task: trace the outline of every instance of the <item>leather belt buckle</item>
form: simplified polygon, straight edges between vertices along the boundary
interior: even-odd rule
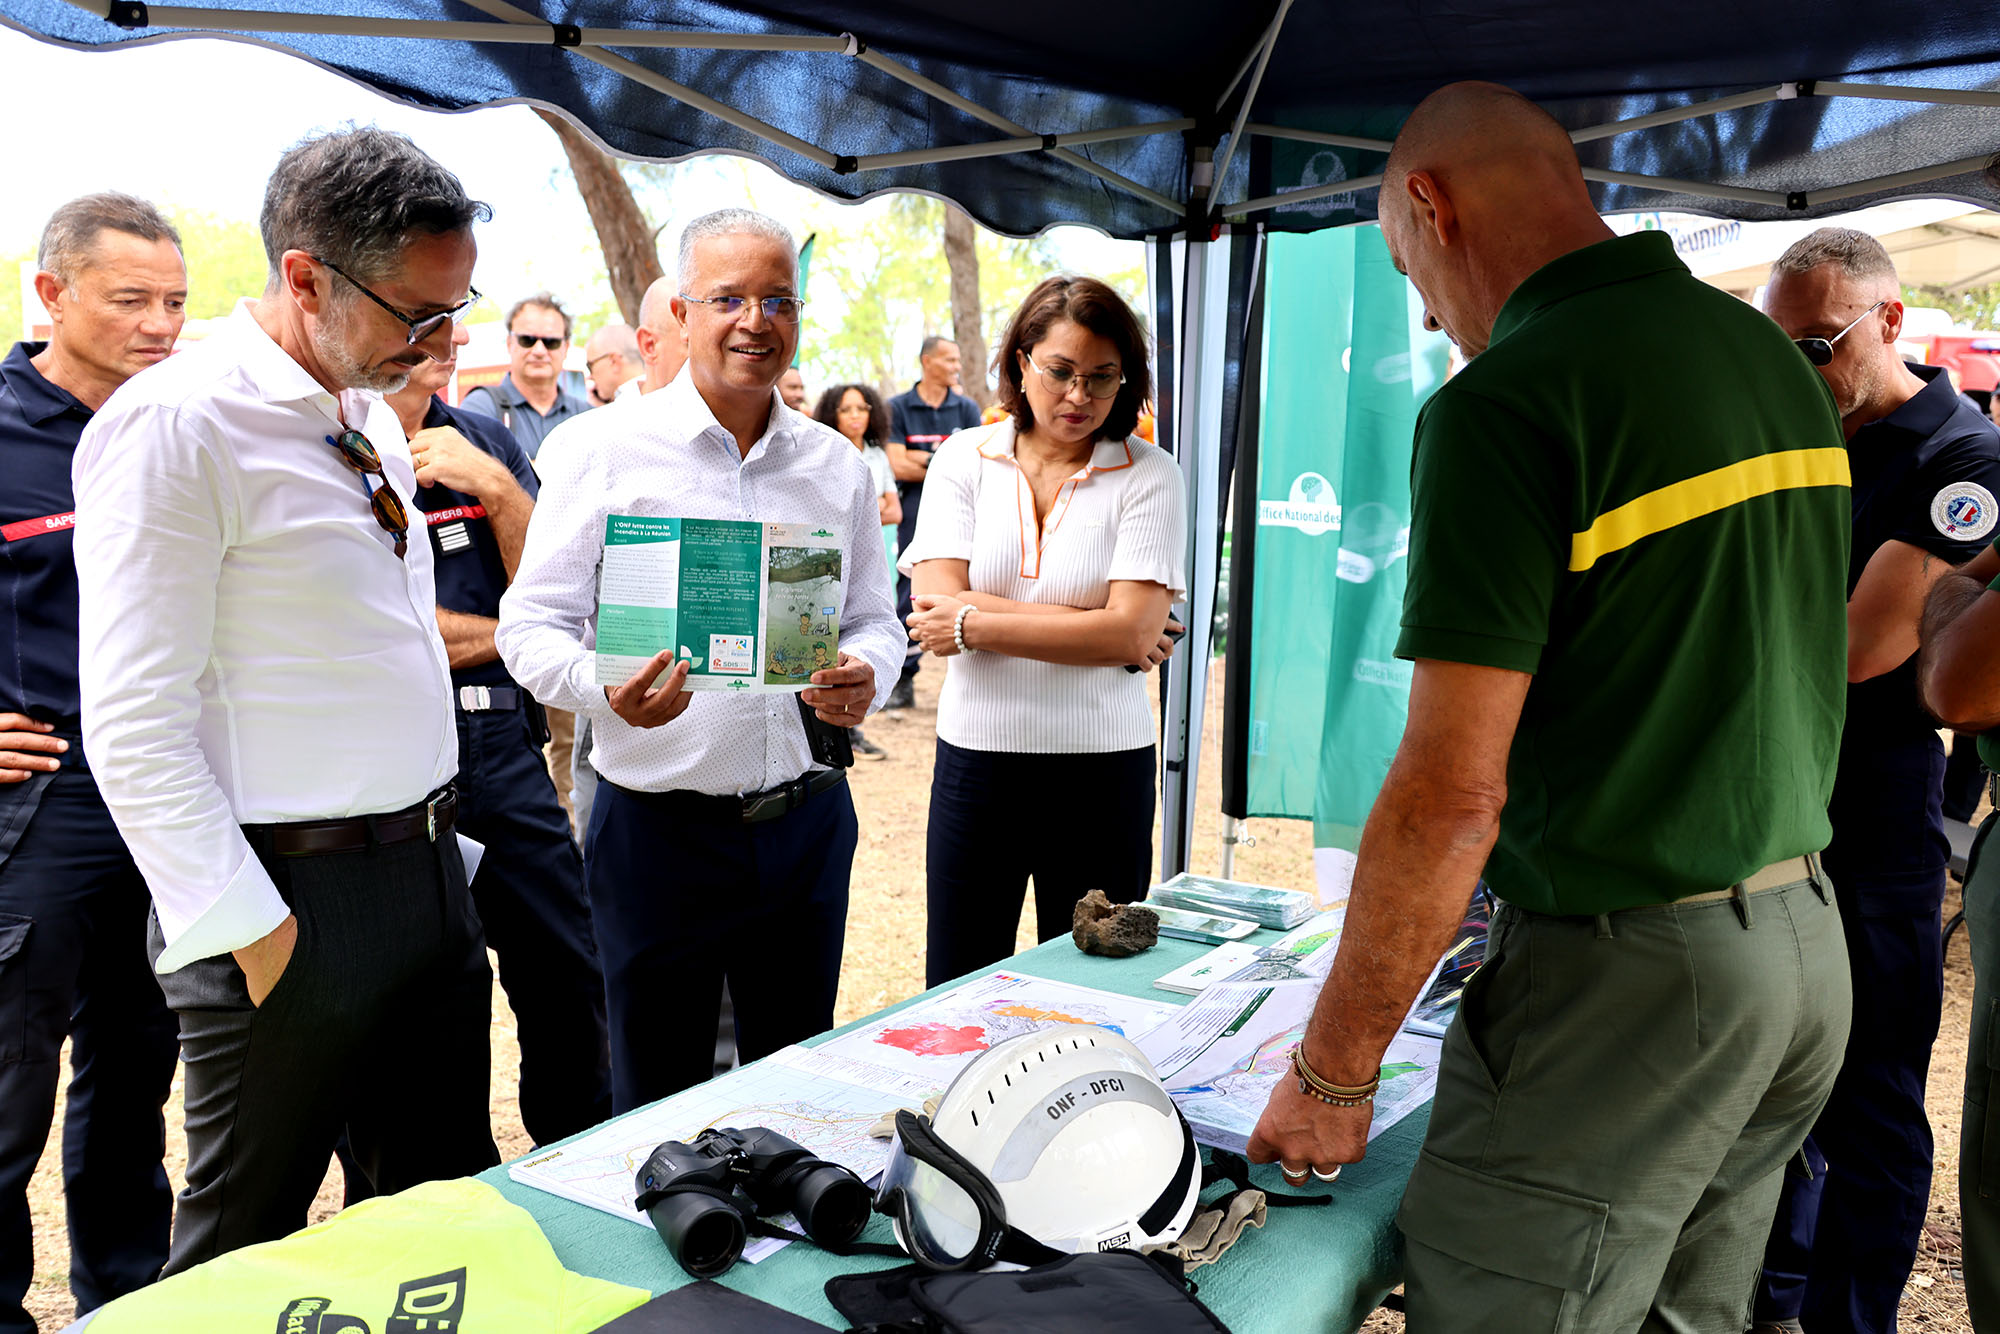
[[[453,799],[453,795],[448,787],[429,798],[425,804],[425,812],[428,841],[435,843],[439,830],[439,815]],[[482,687],[466,687],[466,689],[485,689]]]

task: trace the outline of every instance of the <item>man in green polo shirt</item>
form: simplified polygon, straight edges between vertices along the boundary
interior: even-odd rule
[[[1566,133],[1524,98],[1495,85],[1456,84],[1425,100],[1405,123],[1382,179],[1380,213],[1390,253],[1470,363],[1427,404],[1417,427],[1408,585],[1399,654],[1415,660],[1408,727],[1363,836],[1342,944],[1289,1078],[1273,1094],[1250,1148],[1304,1185],[1363,1155],[1378,1062],[1482,875],[1501,897],[1488,952],[1447,1035],[1429,1133],[1402,1207],[1411,1330],[1743,1330],[1781,1175],[1831,1089],[1848,1030],[1850,994],[1838,912],[1818,864],[1844,711],[1848,471],[1832,397],[1797,348],[1755,310],[1693,279],[1661,233],[1614,238],[1595,213]]]
[[[2000,848],[1990,845],[1997,817],[1990,813],[1975,836],[1962,893],[1975,977],[1960,1143],[1959,1193],[1962,1223],[1962,1264],[1968,1311],[1976,1329],[2000,1327],[2000,1036],[1994,1024],[1995,993],[2000,984]],[[1980,759],[1987,768],[2000,771],[2000,701],[2000,544],[1994,545],[1933,585],[1922,618],[1918,674],[1923,703],[1935,717],[1964,734],[1976,733]]]

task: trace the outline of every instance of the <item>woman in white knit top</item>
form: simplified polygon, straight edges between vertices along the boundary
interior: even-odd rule
[[[914,539],[899,566],[913,578],[912,638],[926,650],[953,659],[942,691],[927,843],[928,981],[934,985],[1012,954],[1023,891],[1032,878],[1040,939],[1066,932],[1075,900],[1094,887],[1120,902],[1142,898],[1149,887],[1156,774],[1147,671],[1171,653],[1169,607],[1184,594],[1185,499],[1180,472],[1169,455],[1131,434],[1150,390],[1144,329],[1120,296],[1096,279],[1058,277],[1037,286],[1013,317],[996,360],[1005,421],[953,435],[935,454]]]

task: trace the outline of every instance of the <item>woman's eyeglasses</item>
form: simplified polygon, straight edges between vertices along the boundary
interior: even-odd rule
[[[313,259],[341,277],[379,307],[405,325],[408,344],[413,346],[427,339],[446,326],[460,321],[483,299],[477,289],[470,289],[468,297],[448,310],[420,318],[407,315],[326,259],[314,255]]]
[[[1126,381],[1121,371],[1107,370],[1084,374],[1067,365],[1060,364],[1045,368],[1036,363],[1032,355],[1024,351],[1023,355],[1038,374],[1048,391],[1060,397],[1066,396],[1074,384],[1081,381],[1089,399],[1102,400],[1114,397]]]
[[[401,498],[388,483],[381,459],[373,444],[358,430],[345,430],[337,437],[329,435],[326,439],[346,465],[362,476],[372,512],[379,526],[394,538],[396,556],[400,559],[406,556],[409,520],[406,508]]]
[[[1864,319],[1887,303],[1887,299],[1883,299],[1870,306],[1838,333],[1830,338],[1803,338],[1792,340],[1814,366],[1827,366],[1834,356],[1834,346]]]

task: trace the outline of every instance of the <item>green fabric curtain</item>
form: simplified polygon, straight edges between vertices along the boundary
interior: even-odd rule
[[[1411,665],[1394,659],[1408,553],[1410,444],[1418,409],[1446,375],[1448,343],[1423,329],[1421,301],[1391,263],[1379,228],[1372,225],[1269,239],[1254,601],[1250,624],[1252,681],[1248,746],[1248,812],[1314,820],[1316,846],[1352,849],[1398,743],[1407,713]]]

